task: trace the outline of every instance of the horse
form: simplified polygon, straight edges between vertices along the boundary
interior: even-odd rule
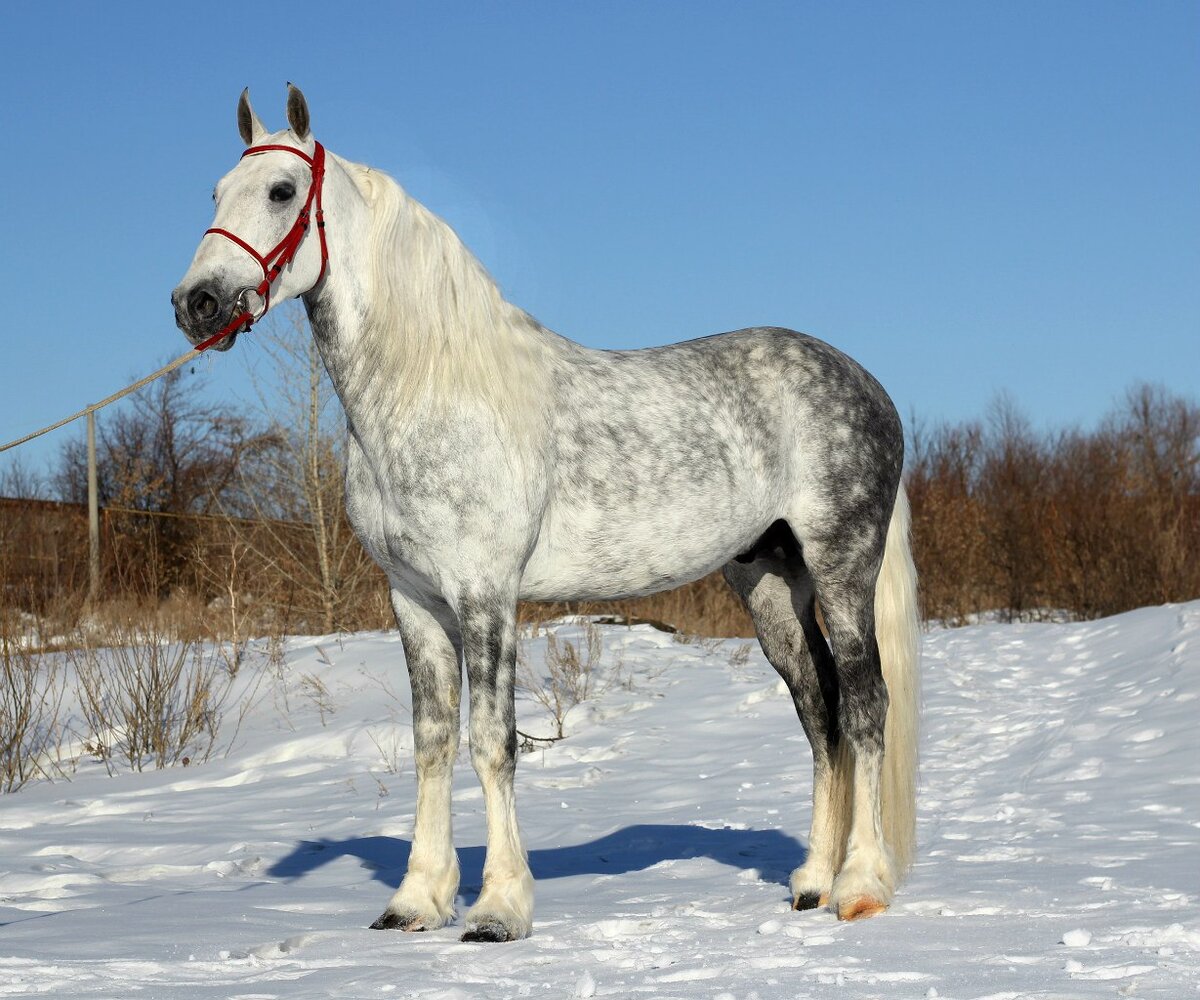
[[[289,83],[285,129],[269,134],[243,91],[236,110],[244,157],[215,187],[215,218],[172,298],[178,325],[194,345],[216,338],[224,351],[276,302],[298,296],[347,419],[346,504],[356,534],[385,573],[412,689],[417,812],[407,870],[373,929],[435,930],[452,921],[460,874],[451,831],[451,779],[460,737],[460,694],[464,667],[469,686],[469,751],[484,794],[487,830],[482,890],[464,917],[465,941],[512,941],[532,933],[534,886],[518,825],[514,788],[517,747],[514,704],[517,602],[618,598],[669,589],[720,569],[751,615],[764,654],[786,684],[813,753],[814,778],[809,848],[789,880],[794,909],[829,908],[842,920],[874,916],[887,908],[914,855],[919,679],[916,573],[910,552],[908,504],[901,481],[905,437],[895,407],[879,382],[851,358],[816,337],[765,326],[638,350],[592,350],[550,331],[506,298],[451,228],[380,171],[329,153],[312,137],[308,101]]]

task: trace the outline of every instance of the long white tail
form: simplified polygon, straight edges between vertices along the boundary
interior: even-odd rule
[[[890,702],[885,727],[885,750],[882,779],[882,812],[884,835],[896,866],[897,880],[911,865],[915,855],[916,792],[918,761],[920,694],[919,647],[920,621],[917,594],[917,577],[910,546],[910,510],[904,486],[900,487],[889,526],[883,561],[876,587],[875,608],[877,641]]]

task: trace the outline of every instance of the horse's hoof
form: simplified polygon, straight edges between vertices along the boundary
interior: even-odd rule
[[[462,935],[461,940],[465,942],[489,942],[496,943],[517,940],[504,925],[498,922],[486,922],[471,927]]]
[[[403,915],[387,911],[370,925],[369,929],[380,930],[393,930],[397,929],[408,932],[417,932],[426,930],[424,922],[414,914]]]
[[[887,908],[887,904],[877,899],[867,896],[859,896],[839,903],[837,913],[838,920],[851,921],[869,918],[884,912]]]

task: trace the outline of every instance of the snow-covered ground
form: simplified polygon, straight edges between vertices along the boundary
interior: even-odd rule
[[[1200,601],[1085,624],[989,625],[932,632],[924,638],[925,716],[919,862],[887,915],[843,925],[827,912],[790,912],[785,879],[804,851],[810,786],[810,754],[790,704],[756,647],[747,658],[742,641],[684,645],[647,627],[603,629],[606,689],[567,718],[568,740],[521,758],[517,785],[524,832],[538,886],[534,937],[507,945],[460,944],[461,926],[415,935],[367,930],[402,876],[413,822],[411,736],[401,646],[390,633],[290,641],[286,690],[265,679],[229,753],[199,766],[108,777],[97,763],[82,765],[72,781],[33,785],[0,800],[0,996],[187,998],[532,997],[777,998],[810,997],[1188,997],[1200,989]],[[455,825],[463,871],[460,914],[479,891],[484,831],[482,798],[463,749],[456,776]],[[547,733],[545,710],[523,697],[520,728]],[[531,640],[528,655],[538,665],[544,640]]]

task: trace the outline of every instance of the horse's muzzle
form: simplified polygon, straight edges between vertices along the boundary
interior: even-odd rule
[[[177,325],[194,346],[221,330],[241,306],[238,295],[223,296],[215,286],[201,285],[186,290],[181,286],[175,289],[171,296]],[[213,350],[225,351],[232,347],[237,334],[233,333],[212,346]]]

